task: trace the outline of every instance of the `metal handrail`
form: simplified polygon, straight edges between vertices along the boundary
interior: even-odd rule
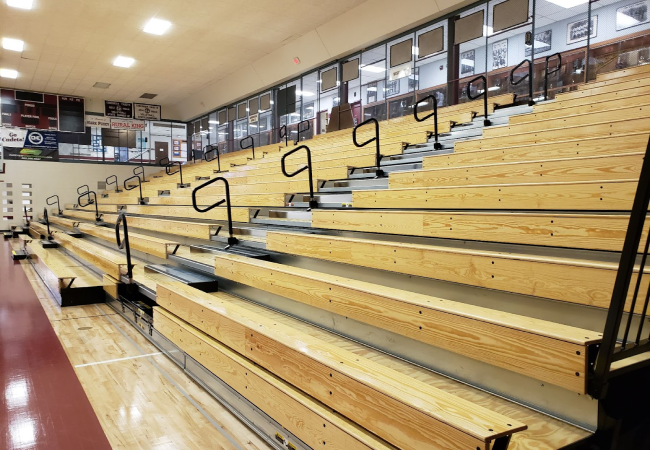
[[[175,175],[177,173],[181,174],[180,175],[180,184],[183,185],[182,167],[182,163],[179,161],[172,161],[170,162],[168,157],[163,157],[159,162],[160,166],[164,166],[166,174],[169,176]],[[171,168],[175,165],[178,165],[178,170],[174,172],[171,172]],[[167,162],[165,163],[162,162],[166,160]]]
[[[487,80],[484,75],[480,75],[471,80],[467,83],[466,92],[467,96],[469,100],[473,100],[477,99],[481,96],[485,97],[484,98],[484,126],[490,126],[491,122],[488,118],[488,99]],[[484,88],[482,93],[474,97],[472,96],[470,91],[471,89],[471,84],[478,80],[482,80],[484,84]]]
[[[135,185],[131,187],[127,187],[127,182],[133,179],[137,179],[138,181],[139,193],[140,191],[139,200],[139,204],[144,204],[144,201],[142,195],[142,184],[141,186],[142,181],[138,175],[129,178],[124,181],[124,190],[129,191],[135,189]]]
[[[27,211],[27,207],[25,205],[24,207],[24,215],[26,223],[26,224],[29,228],[30,223],[29,216]]]
[[[548,76],[559,71],[562,65],[562,58],[559,52],[545,58],[545,65],[544,88],[544,100],[548,100]],[[548,70],[549,60],[557,56],[558,60],[558,64],[556,68],[550,72]]]
[[[58,195],[53,195],[49,197],[46,200],[47,205],[50,206],[54,204],[55,203],[57,204],[58,215],[62,215],[62,211],[63,212],[60,207],[60,203]],[[50,200],[54,198],[56,198],[56,202],[55,202],[50,203]]]
[[[49,217],[46,206],[44,209],[43,216],[43,220],[44,220],[47,227],[47,231],[48,235],[47,236],[48,240],[51,239],[51,233],[50,228]]]
[[[144,183],[149,181],[145,180],[144,166],[141,165],[133,169],[133,174],[139,177],[141,176],[141,182]],[[139,169],[140,169],[140,171],[136,171]]]
[[[133,266],[131,260],[130,248],[126,215],[124,213],[120,213],[116,222],[115,226],[116,238],[116,242],[119,250],[126,249],[127,269],[127,277],[132,281],[132,270]],[[120,223],[123,227],[124,239],[121,241],[120,232]]]
[[[220,155],[219,151],[218,146],[208,145],[207,146],[203,148],[211,147],[211,149],[206,152],[204,151],[203,159],[207,162],[210,162],[217,158],[218,164],[218,170],[217,174],[221,172],[220,163]],[[209,154],[216,151],[216,157],[211,159],[208,159],[208,154]]]
[[[434,118],[434,137],[435,135],[434,144],[434,149],[438,150],[442,149],[442,145],[438,141],[438,129],[437,106],[437,98],[432,94],[416,102],[414,106],[414,117],[417,122],[422,122],[433,116]],[[419,104],[423,103],[431,98],[433,105],[433,112],[422,118],[419,117],[417,109]]]
[[[244,150],[250,148],[252,148],[252,151],[253,159],[255,159],[255,147],[254,140],[252,135],[249,135],[240,140],[240,149]],[[248,139],[250,139],[250,146],[244,147],[242,145],[243,142]]]
[[[84,195],[85,193],[90,191],[90,189],[88,185],[82,185],[78,187],[77,190],[78,195]],[[83,187],[87,188],[82,192],[80,192],[81,188],[83,188]]]
[[[376,142],[376,177],[381,177],[385,176],[384,170],[381,170],[380,164],[382,156],[381,157],[380,151],[379,124],[377,120],[373,118],[367,120],[356,126],[353,130],[353,141],[356,147],[363,147],[368,144],[374,141]],[[372,123],[370,122],[374,123],[375,129],[375,137],[368,140],[360,144],[356,141],[356,134],[358,129],[367,124]]]
[[[311,152],[307,145],[302,145],[286,153],[282,156],[281,163],[281,167],[282,171],[285,176],[290,178],[295,176],[304,171],[304,170],[308,170],[309,180],[309,189],[310,193],[309,208],[312,209],[318,207],[318,202],[315,200],[313,186]],[[289,156],[297,152],[302,149],[305,149],[307,154],[307,165],[301,168],[290,174],[286,172],[285,159]]]
[[[510,78],[510,84],[514,86],[518,85],[525,80],[528,79],[529,100],[528,105],[532,107],[535,103],[533,99],[533,66],[531,61],[527,59],[522,61],[511,70],[509,80]],[[515,71],[528,62],[528,73],[520,78],[515,82],[514,77]]]
[[[288,146],[288,140],[287,125],[282,125],[279,130],[279,134],[280,140],[284,139],[285,141],[285,146]]]
[[[114,184],[116,185],[115,192],[118,193],[123,192],[119,190],[119,185],[118,180],[116,175],[112,175],[108,177],[105,180],[107,188],[110,185]],[[109,181],[109,180],[114,180],[110,182]]]
[[[239,242],[234,236],[233,230],[232,219],[229,183],[224,177],[219,177],[214,179],[210,180],[194,189],[192,192],[192,205],[195,210],[200,213],[205,213],[219,206],[225,202],[226,204],[228,221],[229,235],[227,249]],[[218,181],[222,181],[225,186],[225,198],[204,209],[199,208],[197,205],[196,194],[202,189]]]
[[[297,130],[297,135],[296,142],[300,142],[300,134],[306,131],[309,131],[311,126],[311,124],[309,120],[305,119],[306,120],[302,120],[298,125]],[[303,123],[306,123],[307,124],[307,128],[303,129],[301,129],[301,127]]]
[[[96,215],[95,218],[96,222],[100,222],[101,221],[101,217],[99,213],[98,208],[97,196],[95,192],[93,191],[89,191],[79,196],[77,202],[80,207],[84,208],[94,203],[96,212],[95,210]],[[88,197],[88,203],[84,205],[81,204],[81,199],[87,195]],[[93,194],[94,199],[90,199],[90,194]]]

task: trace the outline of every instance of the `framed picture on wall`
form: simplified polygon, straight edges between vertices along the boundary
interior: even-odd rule
[[[621,7],[616,10],[616,30],[618,31],[649,22],[650,18],[648,13],[650,1],[644,1],[638,2],[625,6]]]
[[[181,156],[181,152],[179,151],[173,151],[173,157],[179,157]]]
[[[475,50],[470,50],[465,52],[461,53],[460,58],[460,65],[461,63],[460,72],[460,76],[467,76],[474,75],[475,61]]]
[[[567,24],[567,45],[568,45],[585,40],[587,40],[589,32],[588,27],[588,19],[587,18]],[[597,35],[598,15],[591,17],[591,34],[590,38],[595,38]]]
[[[386,83],[386,87],[385,94],[386,97],[396,95],[400,93],[400,82],[399,80],[395,80],[393,81],[389,81]]]
[[[504,38],[504,40],[496,42],[492,44],[492,70],[503,68],[507,66],[508,46],[508,40]]]
[[[546,52],[551,50],[552,46],[551,44],[552,40],[552,30],[547,30],[535,34],[534,42],[535,46],[535,54]],[[525,48],[525,56],[530,58],[532,51],[532,46],[526,45]]]

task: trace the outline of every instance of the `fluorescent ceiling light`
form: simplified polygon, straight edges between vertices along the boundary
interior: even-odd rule
[[[311,92],[307,91],[296,91],[296,95],[303,96],[303,97],[307,97],[314,96],[315,94]]]
[[[2,41],[2,47],[7,50],[16,51],[22,52],[24,48],[24,42],[20,40],[8,38],[3,38]]]
[[[7,2],[8,6],[13,7],[24,9],[28,10],[33,8],[33,0],[7,0]]]
[[[489,36],[493,34],[493,28],[490,26],[483,25],[483,35],[485,36]]]
[[[218,126],[219,122],[215,120],[209,120],[209,123],[212,124],[217,124]]]
[[[16,79],[18,75],[18,73],[16,70],[8,69],[0,69],[0,77]]]
[[[549,2],[567,9],[570,8],[583,4],[587,3],[589,1],[587,0],[546,0]]]
[[[369,87],[368,86],[367,91],[372,92],[376,92],[377,90],[377,88],[375,87]]]
[[[489,86],[488,91],[495,91],[500,89],[500,86],[492,86],[494,87],[490,87]]]
[[[164,34],[171,26],[171,22],[164,20],[152,18],[145,26],[143,31],[147,33],[158,35]]]
[[[113,65],[120,67],[128,68],[132,66],[135,61],[134,59],[129,57],[125,57],[120,55],[114,60]]]
[[[418,56],[419,54],[419,47],[413,46],[412,47],[412,53],[413,55]]]
[[[359,68],[362,70],[374,73],[378,73],[385,72],[386,69],[370,65],[369,65]]]

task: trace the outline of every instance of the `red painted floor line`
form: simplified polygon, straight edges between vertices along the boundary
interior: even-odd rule
[[[15,450],[111,450],[110,445],[67,356],[21,266],[11,260],[11,247],[7,241],[0,242],[0,449]]]

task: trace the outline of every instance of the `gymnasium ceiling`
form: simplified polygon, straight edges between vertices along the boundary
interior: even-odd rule
[[[145,92],[159,95],[149,102],[157,104],[174,104],[208,85],[233,73],[366,1],[362,0],[56,0],[34,0],[34,10],[23,10],[7,6],[6,0],[0,0],[0,37],[24,40],[26,46],[21,53],[0,48],[0,67],[14,69],[20,73],[17,79],[0,78],[0,86],[4,87],[122,101],[136,101]],[[171,28],[162,36],[143,33],[144,25],[154,17],[172,22]],[[135,64],[129,68],[114,67],[113,60],[120,55],[135,58]],[[108,89],[92,88],[96,82],[111,83]]]

